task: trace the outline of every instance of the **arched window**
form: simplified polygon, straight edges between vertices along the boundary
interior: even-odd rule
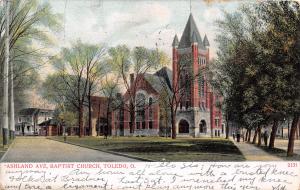
[[[181,120],[179,123],[179,133],[189,133],[189,125],[187,121],[185,120]]]
[[[139,121],[144,121],[145,119],[145,111],[146,99],[144,94],[140,93],[138,93],[136,99],[136,120]]]
[[[207,129],[205,120],[201,120],[199,125],[200,129],[200,133],[207,133]]]
[[[153,111],[152,107],[153,101],[152,97],[150,97],[149,100],[149,119],[153,119]]]

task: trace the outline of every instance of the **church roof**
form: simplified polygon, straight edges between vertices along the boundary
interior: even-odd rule
[[[174,47],[178,46],[179,43],[177,35],[175,35],[172,45]]]
[[[169,68],[165,67],[162,68],[154,74],[160,77],[164,78],[164,80],[168,86],[170,90],[171,88],[172,90],[172,72]]]
[[[161,93],[164,89],[168,91],[169,92],[171,91],[172,85],[171,80],[172,82],[172,71],[166,67],[164,67],[158,71],[157,72],[153,74],[145,73],[144,77],[154,89],[156,92]]]
[[[198,44],[198,46],[204,48],[204,47],[201,36],[199,32],[192,14],[192,12],[189,17],[188,21],[186,25],[183,33],[179,43],[179,48],[185,48],[190,47],[192,42],[195,40]],[[193,38],[194,35],[194,40]]]
[[[210,44],[206,35],[205,36],[203,41],[203,45],[206,46],[210,46]]]

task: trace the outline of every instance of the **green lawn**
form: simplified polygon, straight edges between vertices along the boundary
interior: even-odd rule
[[[101,150],[126,154],[156,161],[229,161],[241,161],[246,160],[236,146],[231,141],[219,138],[209,139],[211,138],[180,138],[173,140],[169,138],[157,137],[118,137],[106,139],[102,137],[85,137],[81,138],[75,137],[68,137],[67,141],[71,143],[87,147],[95,148]],[[63,141],[63,137],[51,137],[51,139]]]

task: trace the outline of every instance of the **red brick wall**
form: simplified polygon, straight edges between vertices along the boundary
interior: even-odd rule
[[[194,43],[192,46],[192,52],[193,70],[193,78],[196,77],[193,82],[191,86],[191,106],[194,107],[198,107],[199,104],[198,103],[199,98],[198,87],[198,76],[197,78],[198,72],[198,47],[197,43]]]
[[[158,94],[152,87],[142,76],[138,76],[138,80],[137,78],[135,82],[137,82],[135,91],[137,92],[140,90],[142,90],[146,92],[147,93],[147,97],[151,96],[153,98],[158,98]],[[153,113],[153,129],[159,129],[159,106],[158,102],[157,102],[152,105]],[[128,109],[128,105],[125,105],[124,109],[124,130],[130,130],[129,121],[130,123],[130,113]],[[145,125],[147,130],[149,127],[149,111],[148,107],[146,107],[145,114]],[[123,97],[123,98],[125,101],[129,99],[129,94],[130,93],[126,92]],[[113,117],[112,122],[114,123],[117,121],[118,125],[119,124],[119,120],[118,122],[115,117],[114,119]],[[136,130],[135,122],[133,122],[134,130]],[[117,110],[113,112],[118,114],[119,110]],[[140,129],[142,129],[142,125],[140,123]],[[148,99],[145,101],[148,102]]]

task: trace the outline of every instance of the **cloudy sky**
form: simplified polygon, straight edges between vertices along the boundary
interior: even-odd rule
[[[155,48],[157,42],[158,48],[166,52],[171,58],[172,49],[171,44],[176,33],[180,39],[190,13],[190,0],[43,0],[48,2],[52,5],[53,12],[61,14],[64,21],[64,29],[61,33],[57,35],[57,46],[67,46],[71,43],[79,39],[84,42],[99,44],[104,44],[109,47],[121,44],[125,44],[132,48],[136,46],[144,46],[150,48]],[[214,41],[216,28],[213,22],[217,19],[222,18],[222,10],[231,11],[235,10],[239,6],[239,1],[219,0],[191,0],[193,14],[202,38],[207,35],[211,45],[210,49],[211,57],[214,57],[217,49],[217,45]],[[47,64],[39,71],[42,81],[50,73],[55,72],[51,64]],[[37,102],[43,102],[36,92],[32,90],[31,95],[33,101],[32,105],[38,106]],[[54,46],[55,51],[59,50]]]
[[[171,44],[175,33],[180,38],[190,13],[190,0],[98,0],[52,0],[48,2],[52,5],[54,13],[59,13],[63,15],[65,22],[65,28],[58,40],[64,44],[68,44],[73,41],[80,39],[84,42],[103,44],[110,46],[115,46],[121,44],[126,44],[131,47],[138,46],[143,46],[154,49],[157,42],[159,48],[163,50],[171,56]],[[214,41],[215,33],[216,29],[214,23],[215,20],[222,17],[222,8],[229,11],[234,10],[238,7],[238,2],[234,1],[219,3],[219,0],[215,3],[207,3],[201,0],[191,0],[192,11],[202,38],[206,33],[211,44],[211,48],[212,56],[215,56],[216,49],[216,45]]]

